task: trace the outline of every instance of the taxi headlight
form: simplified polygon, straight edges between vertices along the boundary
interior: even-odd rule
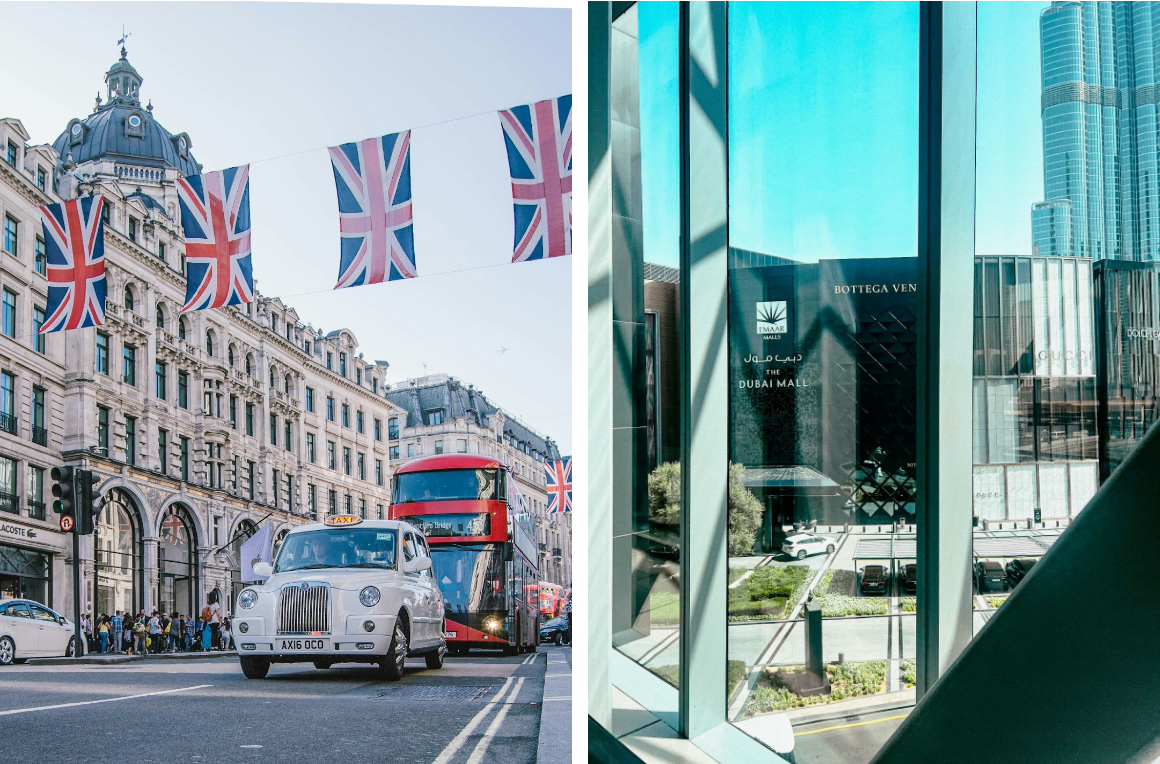
[[[246,609],[253,608],[258,599],[258,593],[252,589],[246,589],[239,595],[239,604],[241,608]]]
[[[361,603],[367,607],[372,607],[379,603],[381,596],[380,591],[375,586],[367,586],[360,591],[359,598]]]

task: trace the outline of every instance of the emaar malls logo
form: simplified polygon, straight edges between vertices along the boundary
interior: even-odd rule
[[[783,301],[756,302],[757,326],[758,335],[779,335],[788,333],[787,302]]]

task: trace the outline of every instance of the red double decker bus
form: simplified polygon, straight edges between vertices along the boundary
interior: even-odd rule
[[[547,583],[542,582],[539,587],[539,606],[541,619],[546,621],[557,617],[562,613],[563,599],[563,587],[557,584]]]
[[[407,521],[425,532],[434,561],[434,574],[445,600],[446,636],[449,651],[460,654],[471,648],[503,649],[508,654],[535,650],[538,643],[538,565],[533,518],[508,469],[495,458],[462,454],[422,457],[398,467],[393,477],[390,519]]]

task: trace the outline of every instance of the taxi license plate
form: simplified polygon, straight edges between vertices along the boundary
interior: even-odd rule
[[[443,634],[446,639],[453,639],[457,638],[457,632],[453,631],[448,631]]]
[[[301,652],[311,652],[326,651],[328,648],[328,640],[308,638],[300,639],[297,638],[293,639],[279,639],[279,649],[283,651],[291,650]]]

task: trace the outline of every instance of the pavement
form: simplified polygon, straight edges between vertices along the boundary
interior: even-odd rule
[[[422,659],[409,659],[402,682],[380,681],[370,666],[342,663],[328,670],[316,670],[309,664],[274,664],[266,680],[245,680],[234,655],[217,653],[124,660],[125,656],[89,656],[64,663],[38,661],[0,669],[0,732],[6,761],[91,762],[111,755],[138,763],[172,761],[176,751],[184,761],[204,762],[225,760],[260,762],[341,761],[345,764],[392,762],[449,764],[528,764],[541,760],[555,763],[571,757],[571,649],[543,645],[536,654],[512,656],[483,652],[447,657],[442,670],[426,670]]]

